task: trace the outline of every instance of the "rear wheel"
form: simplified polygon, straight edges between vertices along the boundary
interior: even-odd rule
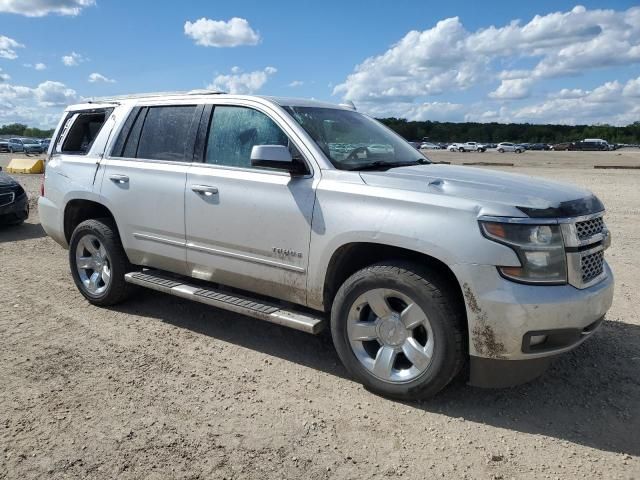
[[[134,289],[133,285],[126,283],[123,276],[134,268],[129,262],[123,249],[115,224],[110,218],[88,220],[79,224],[74,231],[71,238],[69,252],[69,259],[72,276],[77,287],[84,297],[92,304],[102,306],[112,305],[125,300]]]
[[[359,271],[349,278],[338,291],[332,308],[331,327],[334,344],[342,361],[351,374],[367,388],[379,394],[402,399],[426,398],[439,392],[459,373],[465,358],[463,343],[464,320],[462,311],[451,293],[451,287],[437,275],[408,264],[392,262],[369,267]]]
[[[499,148],[498,151],[500,153],[504,153],[504,149],[503,148]]]
[[[522,153],[522,150],[520,149],[516,149],[515,152],[519,154],[520,153]]]

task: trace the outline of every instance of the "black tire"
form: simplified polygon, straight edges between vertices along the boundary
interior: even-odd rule
[[[89,219],[78,225],[71,236],[69,251],[69,262],[73,279],[78,289],[89,302],[98,306],[105,306],[114,305],[123,301],[135,290],[134,286],[126,282],[124,278],[125,274],[136,269],[130,263],[123,248],[115,223],[110,218]],[[111,279],[105,291],[98,295],[90,293],[82,282],[76,264],[76,251],[79,241],[88,234],[95,236],[105,248],[107,253],[109,266],[111,271]]]
[[[514,151],[518,154],[522,153],[522,150],[521,149],[517,149]]]
[[[466,360],[466,334],[464,306],[453,293],[454,289],[447,280],[437,273],[406,262],[383,262],[360,270],[347,279],[336,294],[331,313],[331,331],[334,344],[340,358],[349,372],[368,389],[384,396],[405,400],[424,399],[437,394],[459,374]],[[353,303],[363,294],[369,290],[379,288],[390,288],[406,294],[425,312],[432,327],[434,339],[434,349],[429,366],[417,378],[405,383],[384,381],[373,375],[358,359],[350,345],[347,326],[349,312]]]
[[[499,153],[504,153],[504,149],[500,148],[498,150]]]
[[[464,152],[465,151],[464,148],[461,147],[457,150],[460,152]]]

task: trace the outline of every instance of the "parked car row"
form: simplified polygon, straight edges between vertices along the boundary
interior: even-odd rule
[[[508,152],[522,153],[526,150],[532,150],[543,151],[552,150],[559,151],[563,150],[582,151],[606,151],[618,149],[623,145],[609,144],[606,140],[600,139],[586,139],[582,141],[570,142],[564,142],[556,144],[538,143],[522,143],[502,142],[497,144],[493,143],[463,142],[463,143],[411,142],[409,143],[422,150],[428,150],[445,149],[454,152],[467,152],[472,151],[479,152],[483,152],[490,149],[494,149],[501,153]]]
[[[21,138],[17,137],[4,140],[0,139],[0,153],[5,152],[11,153],[22,152],[28,154],[34,153],[35,154],[40,154],[46,152],[50,143],[50,139],[39,139]]]

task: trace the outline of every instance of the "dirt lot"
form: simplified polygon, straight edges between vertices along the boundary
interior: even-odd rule
[[[513,389],[491,391],[471,388],[460,380],[432,401],[402,404],[372,395],[347,377],[326,334],[316,337],[148,291],[116,309],[92,308],[76,290],[69,275],[66,252],[43,234],[36,210],[25,226],[0,230],[0,478],[387,478],[640,478],[640,250],[640,170],[594,170],[593,163],[640,165],[640,151],[622,153],[530,152],[520,155],[435,152],[433,159],[457,162],[515,162],[507,170],[572,182],[593,189],[608,206],[607,221],[614,235],[608,258],[618,278],[614,304],[601,331],[593,339],[558,361],[542,379]],[[35,200],[40,179],[36,176],[17,176]],[[6,165],[7,157],[0,154],[0,165]]]

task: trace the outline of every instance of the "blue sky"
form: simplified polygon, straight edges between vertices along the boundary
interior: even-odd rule
[[[424,1],[241,1],[191,1],[177,2],[98,0],[0,0],[0,124],[18,121],[44,127],[54,125],[64,105],[89,97],[147,91],[183,90],[211,87],[233,92],[308,97],[335,102],[351,99],[359,109],[378,116],[397,116],[409,119],[627,124],[640,119],[640,9],[634,1],[585,2],[543,1],[530,2]]]

